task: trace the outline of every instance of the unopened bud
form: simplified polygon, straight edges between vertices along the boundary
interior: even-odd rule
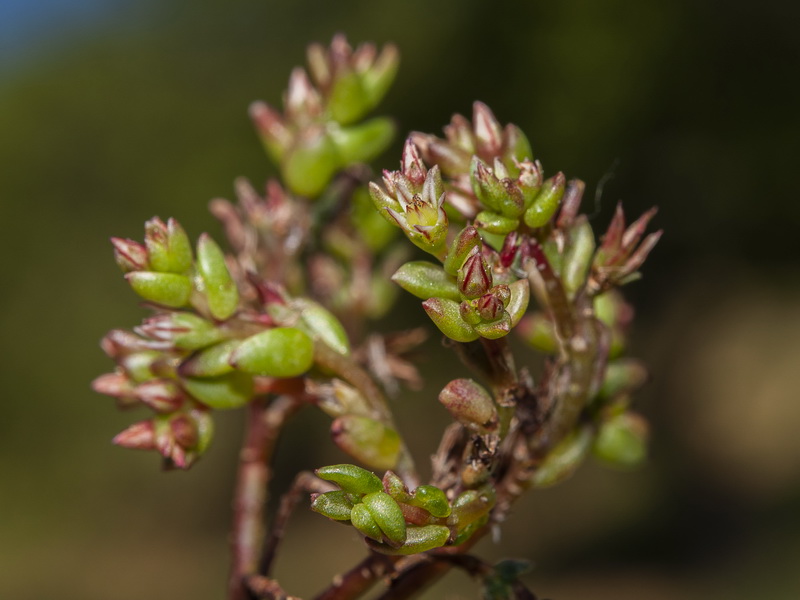
[[[470,225],[464,228],[456,237],[451,244],[443,266],[446,272],[451,275],[455,276],[470,255],[480,250],[482,244],[480,236],[476,228]]]
[[[475,302],[475,307],[480,318],[485,321],[494,321],[501,317],[504,310],[503,302],[495,295],[490,293],[478,298]]]
[[[179,386],[173,380],[160,379],[156,379],[139,384],[134,390],[135,397],[158,413],[170,413],[179,409],[185,400],[185,396]]]
[[[132,240],[114,237],[112,237],[111,241],[114,247],[114,254],[115,260],[124,273],[125,272],[148,270],[149,267],[147,250],[144,245]]]
[[[255,102],[249,106],[250,117],[253,122],[265,148],[267,153],[274,162],[280,163],[284,155],[292,143],[293,136],[279,112],[263,102]]]
[[[368,466],[379,469],[390,469],[395,467],[400,452],[401,442],[398,433],[392,429],[371,418],[352,415],[346,415],[336,419],[331,425],[331,433],[334,441],[341,449]]]
[[[233,315],[237,309],[239,301],[239,295],[237,286],[230,273],[223,252],[213,239],[207,234],[203,233],[198,240],[197,249],[197,268],[203,282],[205,295],[208,303],[209,310],[215,319],[224,320]]]
[[[145,223],[145,244],[147,251],[151,270],[162,273],[174,273],[181,274],[186,272],[192,265],[192,251],[190,242],[186,233],[175,219],[170,218],[166,224],[156,216]]]
[[[479,253],[475,253],[468,257],[459,271],[457,283],[459,290],[463,296],[470,299],[477,298],[487,293],[492,286],[492,276],[491,271],[483,256]]]
[[[113,438],[112,443],[125,448],[151,450],[156,448],[154,424],[150,419],[133,424]]]
[[[197,378],[193,377],[183,377],[181,383],[185,390],[194,398],[206,406],[215,409],[231,409],[243,406],[253,397],[253,384],[252,377],[246,373],[232,372],[221,376]]]
[[[434,323],[444,335],[458,342],[468,342],[476,340],[479,337],[472,327],[461,315],[460,303],[444,298],[430,298],[422,303],[423,308]]]
[[[392,280],[405,290],[417,297],[423,299],[435,297],[446,298],[455,301],[460,301],[460,295],[457,285],[451,276],[447,274],[443,268],[428,261],[411,261],[402,265],[392,276]]]
[[[313,342],[307,334],[297,328],[287,327],[280,327],[267,330],[244,339],[233,353],[230,360],[232,365],[237,369],[251,374],[275,377],[293,377],[303,374],[311,368],[314,358],[314,347]]]
[[[186,449],[193,449],[197,444],[199,439],[197,429],[194,422],[189,416],[184,414],[171,419],[169,423],[172,435],[175,441],[181,446]]]
[[[482,156],[487,157],[499,156],[502,146],[502,130],[500,125],[496,118],[488,106],[481,102],[475,102],[473,105],[473,123],[477,153]]]
[[[146,319],[142,325],[138,327],[136,331],[153,339],[169,342],[177,348],[187,350],[196,350],[218,342],[224,337],[224,333],[216,327],[214,323],[193,313],[184,311],[176,311],[168,313],[160,314]]]
[[[455,419],[472,430],[482,432],[493,430],[497,424],[497,411],[491,396],[486,390],[472,379],[457,379],[448,383],[439,394],[439,400]]]
[[[385,472],[382,482],[384,491],[391,496],[398,502],[407,502],[411,499],[411,495],[402,479],[392,471],[389,470]]]
[[[133,398],[133,393],[134,385],[125,373],[116,372],[101,375],[92,382],[91,387],[95,392],[120,399],[127,398]]]
[[[136,293],[145,300],[176,309],[185,306],[189,301],[192,291],[192,285],[190,279],[186,276],[173,273],[148,271],[137,271],[126,274],[126,279]]]
[[[345,491],[354,494],[362,495],[380,491],[383,487],[381,480],[372,472],[352,464],[339,464],[322,467],[314,471],[319,478],[324,480],[333,482]]]

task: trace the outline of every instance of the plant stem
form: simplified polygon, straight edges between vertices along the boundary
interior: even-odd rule
[[[314,600],[352,600],[364,594],[378,579],[391,572],[400,557],[391,557],[373,552],[358,564],[347,572],[336,576],[330,586],[320,594],[316,596]]]
[[[256,573],[265,525],[264,510],[267,498],[267,486],[272,475],[271,458],[280,432],[285,422],[301,406],[292,396],[279,396],[270,402],[264,397],[254,399],[248,406],[246,421],[246,433],[239,459],[239,465],[233,503],[233,519],[231,539],[232,560],[228,588],[228,600],[248,600],[252,597],[245,584],[246,576]]]

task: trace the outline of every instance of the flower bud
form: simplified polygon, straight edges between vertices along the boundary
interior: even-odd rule
[[[541,189],[524,215],[524,221],[527,226],[533,228],[538,228],[547,224],[555,213],[563,196],[566,185],[566,181],[563,173],[560,172],[547,180],[543,183]]]
[[[476,228],[470,225],[464,228],[456,237],[451,244],[443,266],[445,271],[452,276],[456,275],[468,257],[481,249],[482,242],[479,234]]]
[[[427,525],[423,526],[413,526],[407,527],[406,534],[406,540],[404,544],[397,549],[387,544],[380,543],[376,543],[368,541],[368,545],[375,551],[391,555],[410,555],[419,553],[434,549],[445,545],[450,537],[450,529],[442,525]]]
[[[134,390],[135,397],[158,413],[170,413],[179,409],[185,400],[185,396],[177,384],[172,380],[160,379],[156,379],[139,384]]]
[[[433,516],[439,518],[448,517],[451,513],[451,507],[444,492],[437,487],[430,485],[421,485],[415,489],[413,496],[409,503],[414,506],[417,506],[426,510]]]
[[[342,521],[350,520],[351,516],[351,512],[355,504],[352,495],[342,490],[337,490],[320,494],[316,494],[312,496],[311,510],[329,518],[333,520]]]
[[[473,341],[479,337],[470,324],[466,322],[462,316],[459,303],[445,298],[430,298],[422,303],[423,308],[434,323],[444,335],[458,342],[468,342]]]
[[[263,102],[253,102],[249,108],[249,114],[252,121],[268,155],[275,163],[280,163],[286,151],[292,143],[292,135],[283,118],[278,111]]]
[[[379,542],[383,542],[383,533],[372,513],[362,502],[354,505],[351,510],[350,519],[353,526],[361,533],[368,538]]]
[[[477,199],[486,207],[496,212],[501,212],[501,207],[506,201],[507,192],[506,188],[488,165],[477,156],[473,156],[470,166],[470,179],[473,191]]]
[[[492,273],[486,261],[480,253],[475,253],[468,257],[458,272],[457,283],[460,293],[465,297],[470,299],[477,298],[487,293],[492,286]]]
[[[486,321],[494,321],[500,318],[505,310],[502,302],[496,295],[489,293],[475,300],[475,308],[481,320]]]
[[[645,460],[647,453],[648,426],[646,421],[639,415],[631,413],[623,413],[610,418],[602,423],[599,432],[592,449],[594,455],[605,462],[623,468],[632,468],[638,466]]]
[[[128,376],[123,373],[117,372],[100,375],[91,384],[92,389],[98,393],[122,400],[130,400],[134,398],[133,390],[134,386]]]
[[[145,300],[161,305],[173,308],[179,308],[185,306],[189,301],[192,291],[192,285],[190,279],[186,276],[172,273],[148,271],[135,271],[125,275],[126,279],[136,293]]]
[[[531,478],[532,485],[537,488],[544,488],[553,486],[569,478],[582,463],[591,448],[592,434],[590,427],[584,426],[575,430],[555,446],[544,459]]]
[[[113,438],[112,443],[119,446],[132,449],[138,449],[151,450],[156,448],[154,425],[152,420],[146,420],[131,425]]]
[[[492,112],[487,105],[481,102],[475,102],[473,105],[473,122],[476,150],[479,155],[489,157],[499,156],[501,150],[503,137],[501,126]]]
[[[412,497],[402,479],[392,471],[389,470],[385,472],[382,482],[384,491],[391,496],[398,502],[408,502]]]
[[[186,233],[175,219],[170,218],[166,224],[156,216],[145,223],[145,242],[151,271],[163,273],[174,273],[181,274],[186,272],[192,265],[192,251],[190,242]]]
[[[406,525],[402,511],[396,501],[390,496],[381,490],[373,493],[366,494],[362,499],[362,503],[369,511],[375,521],[387,539],[389,544],[395,546],[400,546],[405,542],[406,536]]]
[[[341,449],[368,466],[379,469],[390,469],[395,467],[400,452],[401,442],[398,433],[392,429],[371,418],[353,415],[345,415],[334,420],[331,427],[331,433],[334,441]]]
[[[455,419],[471,430],[482,432],[493,430],[497,424],[497,412],[492,398],[487,390],[471,379],[457,379],[448,383],[439,394],[439,400]]]
[[[232,354],[230,361],[235,368],[251,374],[275,377],[294,377],[305,373],[313,365],[314,349],[313,342],[309,336],[301,330],[290,327],[281,327],[267,330],[246,338]]]
[[[114,247],[114,254],[115,260],[123,272],[139,271],[148,270],[149,266],[147,248],[134,240],[112,237],[111,241]]]
[[[214,318],[220,320],[225,320],[236,312],[239,301],[238,289],[227,266],[223,252],[210,236],[204,233],[198,238],[197,251],[197,268],[203,282],[205,295],[208,303],[209,310]]]
[[[300,125],[304,125],[320,116],[322,112],[322,100],[318,92],[311,83],[305,71],[298,66],[292,71],[284,99],[284,110],[290,120]]]
[[[140,333],[153,339],[170,342],[175,348],[187,350],[196,350],[218,342],[224,337],[224,333],[210,321],[190,312],[182,311],[175,311],[168,313],[160,314],[146,319],[143,324],[135,330]]]
[[[215,377],[204,377],[200,378],[190,377],[181,378],[181,384],[191,396],[206,406],[219,410],[238,408],[250,401],[253,395],[253,384],[252,377],[246,373],[232,372]]]
[[[457,302],[461,299],[458,288],[452,277],[447,274],[443,268],[428,261],[410,261],[401,266],[392,277],[392,281],[408,292],[421,299],[427,299],[433,297],[443,297]]]

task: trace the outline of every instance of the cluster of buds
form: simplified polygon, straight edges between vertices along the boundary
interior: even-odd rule
[[[310,77],[304,69],[298,67],[293,71],[283,100],[284,114],[262,102],[251,104],[250,113],[269,156],[280,166],[284,182],[293,193],[312,198],[319,195],[338,171],[353,163],[371,160],[386,148],[395,132],[392,122],[385,118],[374,118],[362,123],[355,124],[383,98],[395,76],[399,59],[394,46],[386,46],[379,55],[373,44],[365,44],[353,51],[343,36],[337,34],[328,50],[316,44],[310,47],[308,55]]]
[[[444,209],[445,193],[440,171],[438,165],[428,170],[420,158],[417,148],[410,139],[405,142],[400,171],[384,171],[383,175],[384,189],[374,183],[370,183],[370,194],[377,210],[390,222],[401,228],[411,242],[423,250],[440,258],[445,250],[448,227],[448,219]]]
[[[209,410],[238,408],[251,400],[259,389],[268,389],[271,381],[304,375],[314,364],[315,344],[322,343],[343,356],[350,353],[349,340],[340,322],[320,304],[304,298],[290,298],[278,288],[259,287],[262,313],[239,305],[239,294],[221,249],[205,234],[200,237],[195,260],[186,234],[177,222],[171,219],[166,224],[156,218],[146,223],[144,243],[114,238],[115,255],[133,290],[154,305],[157,312],[132,331],[113,330],[103,339],[102,348],[117,364],[117,370],[94,381],[95,390],[116,398],[122,407],[145,405],[156,413],[152,419],[136,424],[115,438],[115,443],[126,447],[158,450],[173,466],[186,468],[207,448],[211,433]]]
[[[501,266],[498,253],[483,245],[478,231],[472,226],[467,226],[453,240],[441,266],[425,261],[413,261],[405,264],[393,275],[393,280],[405,290],[424,300],[423,307],[436,326],[448,337],[460,342],[468,342],[481,338],[496,339],[507,335],[523,316],[527,308],[529,300],[529,285],[527,279],[517,279],[511,271]]]
[[[340,464],[317,469],[316,473],[318,477],[336,484],[339,490],[312,495],[311,509],[337,522],[353,525],[363,536],[372,549],[385,554],[406,555],[422,552],[443,546],[462,544],[487,522],[495,502],[494,494],[491,488],[464,491],[450,501],[444,491],[432,485],[420,485],[412,493],[394,472],[387,470],[382,480],[372,473],[354,465]]]

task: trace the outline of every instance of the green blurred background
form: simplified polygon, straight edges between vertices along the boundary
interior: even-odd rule
[[[254,98],[277,104],[291,67],[303,61],[306,44],[344,31],[352,41],[396,41],[404,55],[400,75],[381,112],[396,116],[400,129],[439,132],[453,112],[468,113],[475,98],[488,103],[502,122],[514,121],[527,132],[548,173],[558,169],[587,181],[587,207],[601,228],[619,198],[633,215],[656,203],[661,208],[655,224],[667,231],[639,281],[626,292],[639,308],[632,352],[650,363],[654,379],[638,400],[653,424],[652,461],[635,475],[588,465],[570,482],[520,501],[498,545],[484,541],[480,552],[489,557],[526,556],[536,564],[527,580],[538,595],[556,599],[800,598],[800,407],[797,390],[800,385],[800,206],[790,182],[796,178],[800,59],[800,3],[787,0],[737,1],[622,0],[322,2],[88,0],[25,2],[0,0],[0,313],[2,405],[0,420],[0,599],[116,600],[223,597],[226,572],[230,492],[242,416],[225,413],[212,451],[190,473],[160,473],[156,456],[112,448],[108,440],[134,419],[89,390],[90,379],[112,367],[97,345],[108,328],[134,326],[143,314],[112,260],[109,235],[140,238],[145,218],[177,216],[192,236],[221,231],[205,209],[209,198],[231,196],[233,178],[243,174],[259,184],[272,174],[245,111]],[[294,521],[277,571],[288,590],[306,597],[364,552],[350,531],[305,514]],[[280,451],[275,490],[285,486],[294,471],[338,460],[325,434],[326,418],[309,412],[293,424]],[[420,462],[425,463],[445,414],[431,405],[441,380],[433,376],[427,392],[402,399],[400,422],[420,435],[411,441]],[[456,573],[428,593],[427,598],[476,598],[468,578]],[[381,165],[395,165],[400,138]],[[398,310],[419,311],[408,300]],[[593,192],[609,173],[602,195]]]

